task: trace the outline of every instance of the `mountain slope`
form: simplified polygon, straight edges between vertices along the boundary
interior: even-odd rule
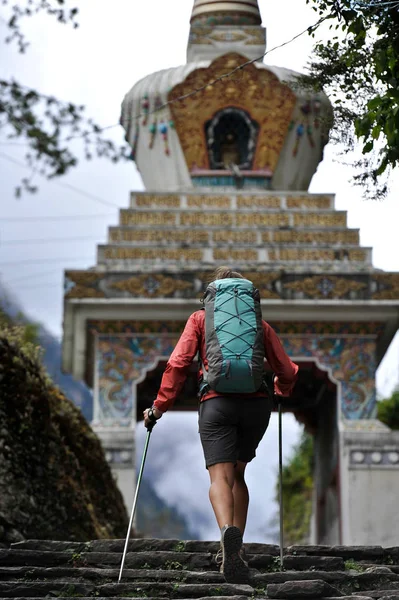
[[[4,312],[6,316],[15,321],[24,325],[35,325],[37,340],[44,350],[43,357],[43,363],[49,375],[53,381],[61,390],[82,412],[85,418],[89,422],[92,420],[93,408],[93,400],[91,390],[82,382],[76,381],[72,377],[61,372],[61,345],[58,339],[54,336],[41,324],[35,324],[34,321],[27,316],[19,304],[0,281],[0,311]]]

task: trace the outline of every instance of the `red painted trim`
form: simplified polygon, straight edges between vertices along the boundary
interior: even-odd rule
[[[191,176],[220,176],[235,175],[229,170],[219,170],[193,169],[190,173]],[[239,172],[246,177],[257,177],[261,176],[268,177],[272,177],[273,173],[269,170],[260,170],[256,171],[250,170],[244,170]]]

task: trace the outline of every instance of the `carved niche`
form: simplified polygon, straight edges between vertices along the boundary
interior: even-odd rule
[[[236,53],[229,53],[213,61],[209,67],[194,70],[183,82],[173,87],[168,96],[175,127],[180,140],[189,171],[211,169],[205,132],[206,124],[221,110],[231,107],[245,111],[259,127],[255,152],[252,167],[253,171],[275,170],[287,133],[296,101],[295,95],[288,86],[280,82],[275,75],[263,67],[258,68],[253,64],[249,64],[228,77],[214,81],[247,62],[246,58]],[[194,90],[198,90],[195,94],[189,95]],[[182,95],[187,97],[177,101]]]

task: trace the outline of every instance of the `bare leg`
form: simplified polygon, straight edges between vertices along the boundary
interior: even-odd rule
[[[234,484],[232,492],[233,492],[234,504],[234,515],[233,522],[234,526],[238,527],[243,535],[245,530],[249,501],[249,495],[247,486],[244,477],[245,470],[247,463],[245,463],[238,461],[234,471]]]
[[[226,525],[232,525],[234,518],[234,503],[233,488],[235,480],[234,472],[235,470],[233,463],[219,463],[208,468],[211,481],[209,496],[219,527],[222,528]]]

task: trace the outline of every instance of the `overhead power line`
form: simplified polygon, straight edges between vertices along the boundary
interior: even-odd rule
[[[0,248],[4,246],[11,245],[21,245],[38,244],[57,243],[61,243],[75,241],[92,241],[98,240],[100,236],[87,236],[83,237],[79,237],[57,238],[34,238],[28,239],[8,240],[0,241]]]
[[[118,208],[120,207],[116,204],[108,201],[104,199],[82,189],[70,184],[63,182],[55,180],[49,180],[46,178],[51,183],[72,191],[104,205]],[[27,169],[31,169],[26,164],[0,151],[0,157],[18,166]],[[42,174],[41,176],[45,178]]]
[[[127,118],[126,121],[136,121],[144,117],[148,117],[161,111],[170,105],[189,98],[211,86],[212,86],[221,81],[232,76],[246,67],[260,61],[269,54],[276,50],[286,46],[294,41],[306,33],[309,33],[318,28],[329,17],[325,16],[318,20],[315,24],[308,27],[288,40],[272,48],[257,58],[249,60],[230,71],[183,95],[168,101],[145,113],[140,113],[131,118]],[[103,131],[119,126],[121,123],[117,123],[100,129]],[[82,137],[83,137],[81,133],[76,135],[67,137],[66,141]]]
[[[360,0],[356,0],[353,4],[358,5],[363,8],[372,8],[379,7],[377,8],[389,6],[392,7],[398,6],[399,8],[399,2],[398,0],[394,0],[380,1],[379,0],[369,1],[368,2]]]
[[[172,100],[166,102],[155,109],[145,114],[148,116],[157,113],[173,103],[175,103],[188,98],[207,88],[207,87],[232,76],[239,71],[250,65],[260,61],[265,57],[274,51],[283,47],[293,42],[306,33],[309,33],[317,29],[328,17],[327,16],[321,18],[315,23],[294,36],[290,39],[268,50],[260,56],[254,59],[249,60],[230,71],[211,81],[197,89],[195,89],[188,93]],[[91,135],[86,132],[69,136],[65,138],[65,141],[69,141],[80,138],[87,137]],[[120,122],[112,125],[106,126],[98,129],[95,133],[103,132],[110,129],[120,126]],[[140,119],[145,116],[143,112],[130,119],[127,119],[128,121]],[[21,122],[27,122],[24,119],[20,119]],[[45,94],[38,94],[45,98]]]
[[[45,289],[49,288],[58,287],[63,293],[63,288],[62,283],[57,282],[53,282],[51,283],[47,283],[37,284],[25,286],[25,285],[21,286],[17,286],[14,288],[18,291],[23,290],[29,290],[47,288]]]
[[[53,270],[36,273],[32,273],[18,278],[5,281],[4,280],[4,284],[8,285],[11,284],[25,281],[31,279],[36,279],[43,276],[52,275],[60,272],[60,271],[59,267],[58,269],[53,269]]]
[[[47,221],[53,221],[80,220],[87,220],[113,217],[115,214],[95,214],[93,215],[71,215],[49,216],[25,217],[0,217],[0,222],[24,222]]]
[[[95,260],[94,257],[61,257],[57,258],[32,259],[21,260],[8,262],[0,262],[0,267],[11,266],[16,266],[25,264],[29,264],[56,263],[60,263],[82,261],[91,261]]]

